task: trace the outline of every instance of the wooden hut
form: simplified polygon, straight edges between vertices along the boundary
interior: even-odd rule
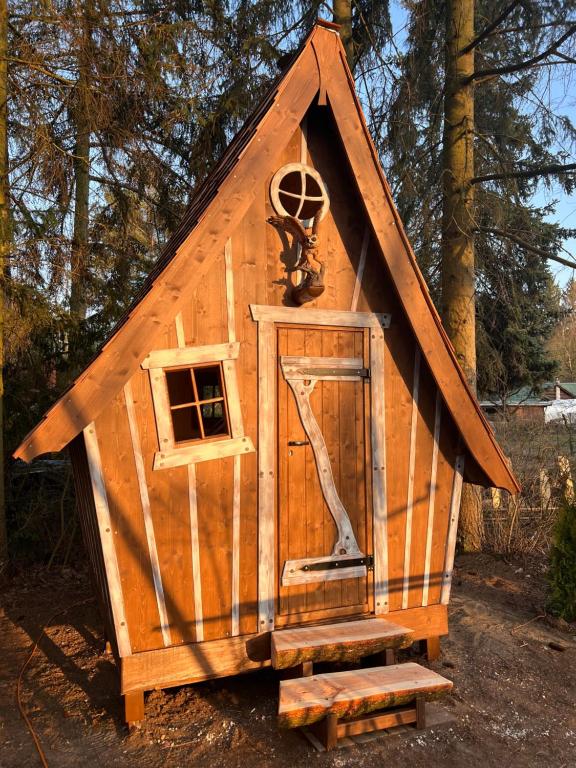
[[[80,517],[106,627],[118,665],[128,722],[144,716],[143,691],[249,671],[270,664],[283,666],[339,656],[328,643],[300,642],[297,630],[321,626],[350,656],[423,639],[431,656],[448,630],[447,612],[462,480],[516,492],[518,485],[463,376],[411,250],[361,112],[338,33],[331,24],[319,22],[202,186],[135,302],[96,357],[15,451],[22,460],[68,448],[72,459]]]

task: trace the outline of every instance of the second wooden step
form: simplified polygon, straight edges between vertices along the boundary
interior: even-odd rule
[[[280,727],[291,728],[313,724],[330,715],[343,719],[348,719],[379,710],[406,705],[420,698],[428,700],[439,697],[451,690],[452,682],[431,670],[414,663],[409,662],[398,665],[315,675],[311,677],[282,681],[280,685],[279,722]]]

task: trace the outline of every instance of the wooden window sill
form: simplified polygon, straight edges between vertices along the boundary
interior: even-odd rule
[[[155,453],[153,468],[155,470],[172,468],[206,461],[238,455],[256,451],[250,437],[244,436],[222,440],[216,440],[212,442],[204,441],[195,445],[178,448],[171,448]]]

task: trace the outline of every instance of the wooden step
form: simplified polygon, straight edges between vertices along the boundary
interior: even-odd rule
[[[398,707],[420,698],[428,700],[438,697],[452,689],[452,682],[434,672],[415,663],[405,663],[395,665],[316,675],[280,682],[279,723],[281,727],[290,728],[308,725],[319,721],[330,714],[340,719],[348,719],[377,710],[392,707]]]
[[[386,649],[395,649],[407,647],[412,644],[413,630],[383,619],[368,619],[315,626],[309,626],[273,631],[271,638],[271,658],[272,666],[277,669],[285,669],[310,661],[355,661],[365,656],[377,653]]]

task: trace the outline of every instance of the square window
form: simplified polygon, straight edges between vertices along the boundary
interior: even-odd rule
[[[236,372],[236,363],[240,348],[240,342],[229,342],[221,344],[153,350],[141,363],[141,367],[148,370],[158,438],[158,449],[155,453],[153,470],[185,466],[255,451],[253,443],[243,430]]]
[[[174,443],[183,443],[230,435],[227,410],[224,393],[222,369],[221,364],[197,365],[183,369],[165,370],[166,380],[174,438]]]

